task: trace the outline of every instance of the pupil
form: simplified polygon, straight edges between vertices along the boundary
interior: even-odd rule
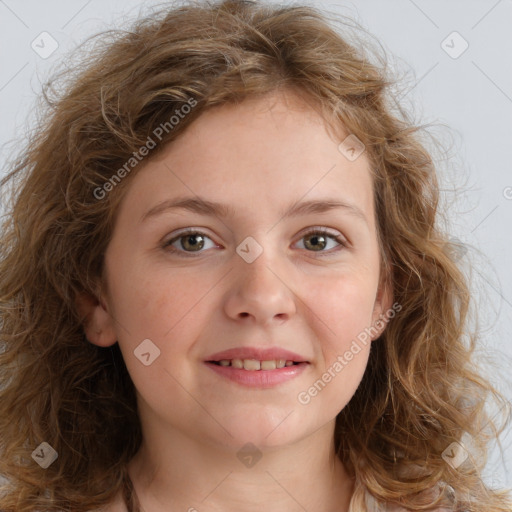
[[[318,249],[319,246],[318,243],[319,240],[324,240],[324,236],[312,236],[311,235],[310,240],[314,241],[312,246],[314,247],[312,248]]]
[[[192,248],[197,247],[202,248],[204,242],[202,243],[193,243],[193,240],[199,237],[201,237],[201,235],[196,234],[194,235],[190,235],[187,237],[186,238],[186,244],[190,244]]]

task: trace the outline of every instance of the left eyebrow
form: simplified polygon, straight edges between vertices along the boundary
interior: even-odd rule
[[[234,217],[236,212],[231,206],[197,197],[180,197],[169,200],[165,200],[159,203],[142,215],[140,222],[143,222],[149,218],[156,216],[165,212],[177,209],[183,209],[197,214],[215,216],[226,218],[230,218]],[[310,214],[321,214],[336,209],[343,209],[349,214],[354,216],[362,220],[368,225],[368,220],[362,210],[355,205],[332,198],[326,198],[322,200],[313,200],[293,203],[279,214],[282,219]]]

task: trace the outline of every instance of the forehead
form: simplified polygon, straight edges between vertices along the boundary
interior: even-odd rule
[[[365,153],[352,162],[341,152],[339,146],[343,139],[339,140],[327,132],[324,120],[318,112],[295,95],[275,93],[265,97],[248,99],[239,104],[228,104],[212,108],[201,115],[161,153],[141,168],[134,177],[125,198],[132,208],[147,209],[158,202],[175,197],[198,196],[217,202],[232,204],[234,210],[246,215],[263,214],[260,208],[282,210],[282,206],[301,200],[312,200],[323,197],[338,197],[357,204],[370,219],[373,215],[372,182]]]

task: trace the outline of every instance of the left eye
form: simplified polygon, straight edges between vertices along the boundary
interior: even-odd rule
[[[163,244],[163,248],[173,253],[180,252],[185,255],[192,256],[192,253],[201,253],[205,245],[205,239],[211,240],[212,239],[200,231],[192,230],[188,230],[179,234]],[[345,248],[346,244],[340,234],[332,233],[324,229],[317,228],[302,235],[301,240],[305,239],[311,241],[303,245],[306,249],[310,248],[312,252],[324,252],[329,240],[333,241]],[[174,245],[179,242],[181,250]]]
[[[308,239],[312,241],[312,243],[306,244],[312,247],[314,252],[328,252],[321,249],[328,245],[328,240],[336,242],[339,246],[346,247],[346,245],[343,239],[340,235],[330,232],[324,229],[315,229],[317,230],[310,231],[302,236],[301,240],[304,239]]]

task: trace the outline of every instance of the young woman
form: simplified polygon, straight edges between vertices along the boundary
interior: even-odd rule
[[[496,417],[484,407],[492,397],[503,412],[505,401],[479,373],[468,340],[469,287],[439,223],[437,173],[414,128],[390,108],[386,73],[358,51],[312,7],[229,1],[218,3],[189,3],[139,21],[129,32],[95,50],[56,100],[47,92],[51,111],[2,184],[12,184],[12,204],[3,226],[0,268],[0,304],[3,351],[0,355],[0,472],[7,480],[0,498],[2,511],[206,511],[307,510],[316,512],[398,510],[507,511],[512,505],[506,493],[488,488],[480,476],[489,440],[500,431]]]

